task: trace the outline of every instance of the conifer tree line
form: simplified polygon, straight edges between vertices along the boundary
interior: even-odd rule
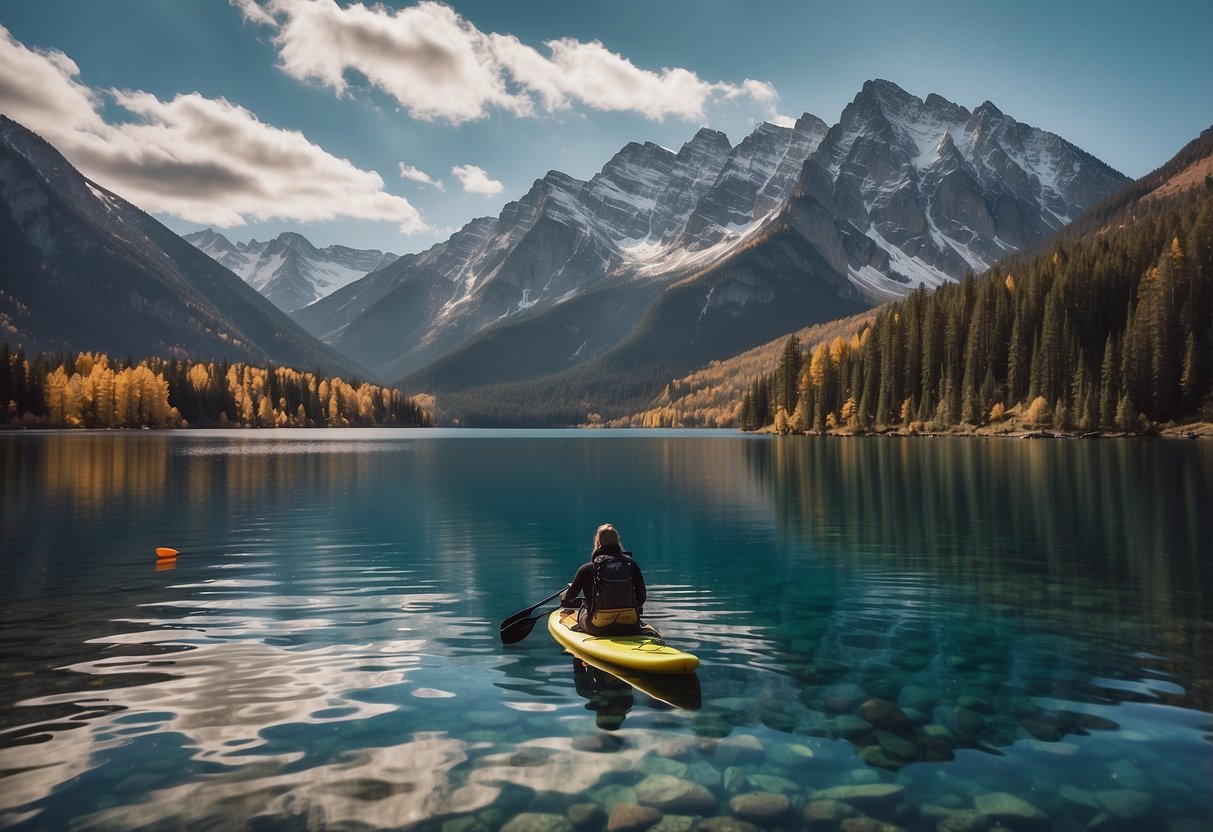
[[[1136,431],[1171,422],[1213,419],[1213,177],[1170,200],[1142,200],[1132,213],[1081,239],[1061,237],[1049,254],[1013,258],[991,268],[984,276],[942,286],[930,295],[922,287],[881,311],[872,325],[862,327],[851,337],[817,344],[805,355],[794,337],[789,340],[773,371],[752,383],[740,406],[740,427],[751,430],[771,425],[779,432],[870,431],[991,425],[1015,416],[1020,424],[1076,431]]]
[[[29,359],[22,351],[12,352],[7,342],[0,344],[0,426],[108,428],[398,426],[430,425],[431,417],[415,401],[395,389],[281,367],[263,368],[239,363],[152,359],[116,364],[105,355],[82,351],[76,357],[36,355]]]

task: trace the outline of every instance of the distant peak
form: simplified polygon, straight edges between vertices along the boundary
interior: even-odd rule
[[[701,127],[690,141],[684,144],[681,152],[693,148],[708,146],[713,146],[721,148],[727,151],[733,148],[726,134],[721,131],[706,127]]]
[[[873,79],[864,83],[860,95],[875,96],[882,100],[900,103],[919,102],[918,99],[893,82],[883,79]]]
[[[823,133],[830,128],[824,120],[813,114],[806,112],[797,119],[794,126],[795,132],[819,132]]]

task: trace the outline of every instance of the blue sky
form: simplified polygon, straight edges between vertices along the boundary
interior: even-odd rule
[[[829,2],[501,2],[351,4],[342,0],[207,0],[203,2],[42,0],[0,4],[0,111],[42,134],[88,175],[154,214],[179,233],[214,225],[233,239],[265,238],[293,228],[320,244],[339,243],[405,253],[426,248],[475,216],[493,215],[551,168],[587,179],[628,141],[652,141],[676,149],[703,124],[725,131],[735,144],[760,122],[813,113],[832,125],[866,79],[887,78],[919,97],[935,92],[970,109],[989,99],[1014,118],[1061,135],[1130,176],[1146,174],[1213,122],[1213,2]]]

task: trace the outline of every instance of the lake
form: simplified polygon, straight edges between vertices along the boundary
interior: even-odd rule
[[[623,829],[904,829],[1213,830],[1213,443],[1172,440],[1046,441],[745,436],[734,432],[368,430],[292,431],[15,433],[0,435],[0,827],[19,829],[413,829],[460,832]],[[497,623],[568,583],[602,522],[615,523],[650,585],[646,619],[703,663],[693,677],[631,685],[565,655],[540,624],[521,644],[501,646]],[[158,564],[156,546],[180,549],[177,560]]]

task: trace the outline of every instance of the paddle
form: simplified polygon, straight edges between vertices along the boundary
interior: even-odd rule
[[[559,596],[566,590],[567,586],[531,606],[504,619],[500,625],[500,636],[503,644],[511,644],[521,641],[530,633],[540,616],[531,617],[535,610]]]

